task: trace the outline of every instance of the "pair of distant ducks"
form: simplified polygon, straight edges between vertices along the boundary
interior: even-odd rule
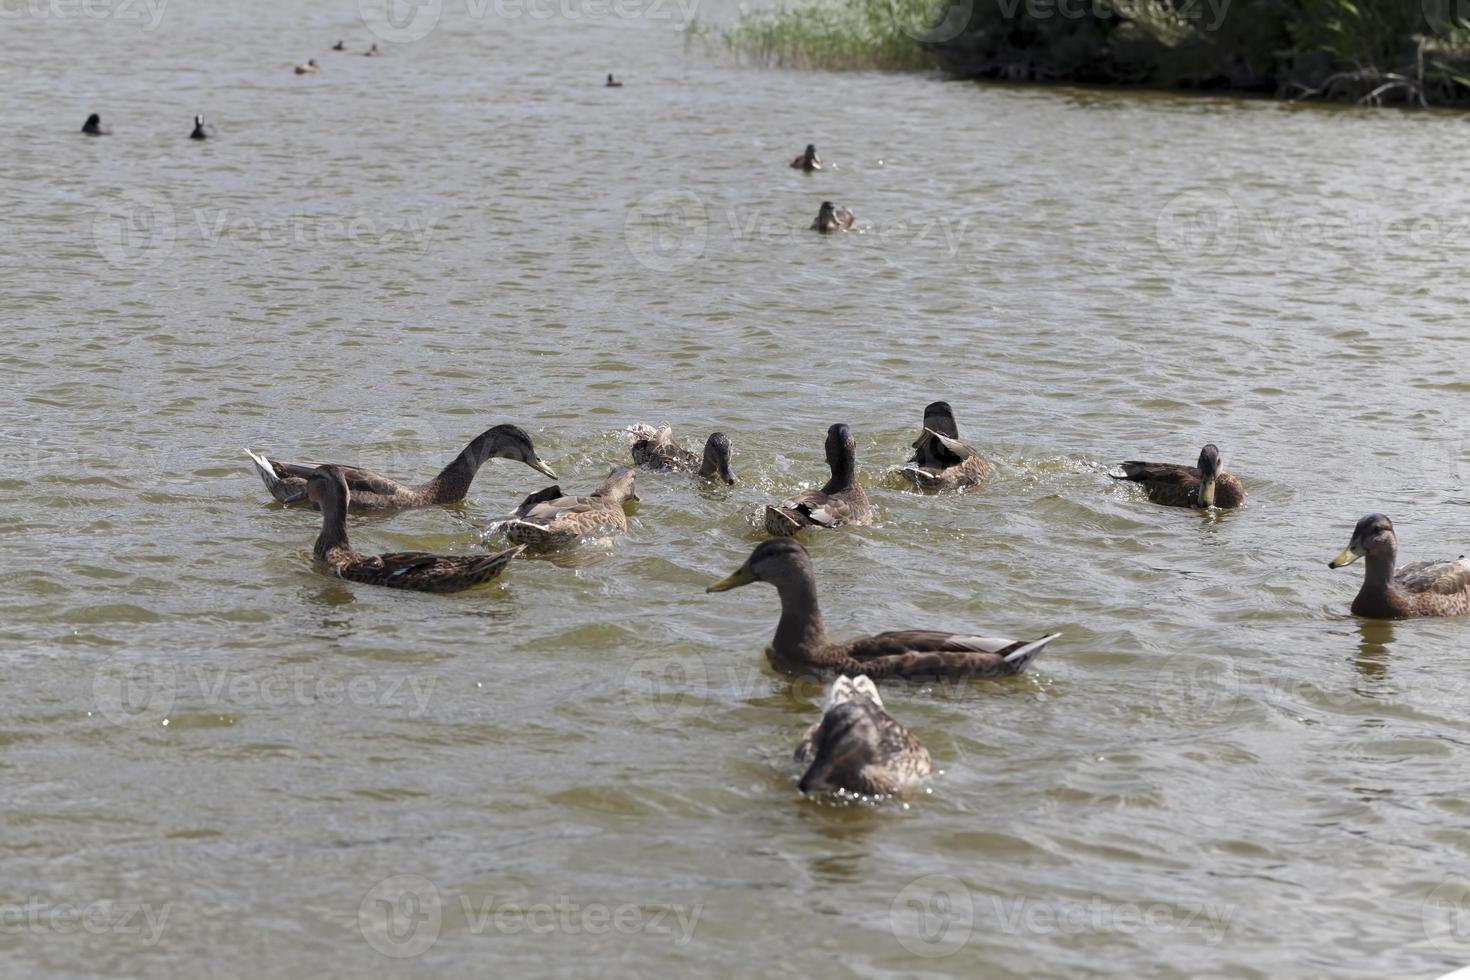
[[[818,215],[811,226],[812,229],[824,233],[849,230],[854,226],[855,216],[850,209],[834,205],[832,201],[824,201],[820,206]],[[823,169],[814,144],[808,144],[803,153],[791,161],[790,167],[808,173],[819,171]]]
[[[84,135],[95,136],[111,135],[111,130],[103,128],[99,114],[93,113],[87,117],[81,131]],[[194,127],[190,135],[190,139],[203,140],[208,138],[203,115],[194,115]]]
[[[303,64],[299,64],[294,67],[294,73],[298,75],[313,75],[319,73],[320,66],[314,57]],[[367,51],[363,52],[364,56],[371,57],[377,57],[384,54],[375,42]],[[345,42],[340,40],[331,47],[333,51],[342,52],[346,50]]]

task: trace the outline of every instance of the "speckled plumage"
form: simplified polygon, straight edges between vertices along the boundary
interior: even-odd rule
[[[799,782],[802,793],[842,791],[865,796],[889,796],[921,790],[932,771],[931,756],[921,743],[886,711],[874,683],[865,676],[835,679],[826,697],[822,718],[810,727],[795,751],[795,761],[806,768]]]
[[[552,548],[572,543],[585,536],[600,532],[611,534],[626,531],[628,526],[623,504],[625,500],[637,501],[634,472],[631,467],[622,466],[613,468],[605,482],[589,495],[565,496],[557,485],[528,496],[516,510],[516,518],[505,525],[507,536],[512,542],[543,548]]]
[[[917,487],[926,490],[946,490],[983,485],[989,478],[993,469],[987,459],[971,446],[960,440],[952,409],[947,402],[938,401],[925,408],[922,431],[912,445],[914,453],[899,472]]]
[[[829,428],[825,446],[826,457],[831,473],[829,481],[821,488],[798,493],[776,505],[767,505],[763,524],[772,535],[791,536],[806,528],[833,528],[849,525],[871,524],[874,514],[864,489],[857,481],[855,471],[855,441],[846,425],[835,424]]]
[[[730,442],[722,432],[712,433],[707,439],[702,457],[686,450],[675,441],[670,427],[666,423],[657,427],[645,424],[636,424],[626,431],[632,458],[637,466],[655,470],[690,473],[707,479],[718,479],[732,486],[736,481],[730,462]]]

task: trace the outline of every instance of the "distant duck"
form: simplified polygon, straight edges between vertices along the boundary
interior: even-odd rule
[[[849,229],[853,226],[855,219],[852,211],[844,207],[838,207],[829,201],[823,201],[820,207],[819,214],[811,226],[812,229],[824,233]]]
[[[781,616],[766,654],[772,668],[784,674],[806,676],[837,673],[850,676],[889,677],[998,677],[1019,674],[1058,634],[1046,635],[1030,641],[960,634],[928,629],[892,631],[845,641],[830,640],[819,608],[815,578],[810,558],[804,547],[792,538],[779,538],[761,542],[737,571],[708,587],[705,592],[723,592],[759,581],[774,585],[781,602]]]
[[[1223,470],[1218,449],[1213,443],[1202,447],[1196,468],[1173,464],[1127,461],[1121,464],[1123,475],[1110,474],[1114,480],[1126,480],[1141,484],[1152,502],[1172,506],[1208,508],[1238,508],[1244,503],[1245,495],[1243,487],[1237,478]]]
[[[911,444],[915,452],[898,472],[920,489],[941,490],[980,485],[992,474],[989,462],[971,446],[959,440],[959,435],[952,408],[946,401],[936,401],[925,408],[921,435]]]
[[[82,133],[91,136],[109,135],[110,130],[104,130],[101,126],[99,114],[93,113],[88,116],[81,130]]]
[[[376,57],[381,55],[382,53],[378,46],[375,42],[369,50],[364,53],[367,57]]]
[[[830,426],[825,443],[825,453],[831,476],[822,488],[803,491],[775,505],[766,506],[764,521],[766,529],[773,535],[790,536],[805,528],[834,528],[849,525],[863,525],[872,523],[873,510],[855,472],[855,441],[847,425],[838,423]]]
[[[202,115],[196,115],[194,118],[194,128],[190,135],[190,139],[203,140],[208,138],[204,125],[204,121]]]
[[[345,45],[344,41],[340,40],[335,43],[330,50],[337,51],[345,51]]]
[[[883,702],[871,678],[841,676],[834,681],[825,697],[822,719],[810,727],[795,752],[795,761],[806,768],[799,785],[802,794],[842,792],[875,797],[906,794],[922,788],[933,769],[929,751],[884,709]]]
[[[514,543],[550,548],[571,544],[583,537],[599,532],[611,534],[626,531],[628,526],[623,506],[625,501],[639,501],[635,486],[635,473],[631,467],[619,466],[612,469],[607,479],[589,495],[565,496],[559,486],[553,486],[527,497],[517,508],[514,518],[505,524],[506,536]]]
[[[794,169],[800,169],[808,173],[821,170],[822,166],[814,145],[809,143],[803,153],[791,162],[790,167]]]
[[[721,432],[712,433],[707,439],[702,457],[682,448],[673,438],[671,428],[666,424],[657,427],[638,423],[627,430],[625,437],[630,442],[632,458],[637,465],[650,469],[691,473],[704,478],[718,479],[729,485],[736,484],[736,479],[731,468],[729,439]]]
[[[1470,560],[1415,562],[1396,569],[1397,541],[1391,520],[1383,514],[1368,514],[1357,523],[1348,547],[1328,564],[1330,568],[1340,568],[1366,556],[1363,583],[1351,606],[1352,613],[1366,618],[1385,619],[1456,616],[1470,612]]]
[[[623,83],[615,79],[613,74],[609,73],[606,80],[605,87],[622,87]]]
[[[295,66],[294,73],[298,75],[316,74],[320,69],[315,59],[309,59],[306,63]]]
[[[500,575],[513,558],[524,549],[517,547],[489,555],[441,555],[419,552],[393,553],[366,557],[352,548],[347,536],[346,521],[351,495],[347,479],[340,467],[327,465],[317,469],[308,480],[307,491],[310,498],[321,510],[324,525],[313,549],[313,556],[339,578],[371,585],[436,593],[456,592],[488,582]]]

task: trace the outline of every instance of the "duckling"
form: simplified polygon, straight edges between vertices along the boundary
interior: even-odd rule
[[[772,642],[765,652],[771,664],[779,672],[794,675],[833,673],[873,677],[995,677],[1019,674],[1058,634],[1050,634],[1031,641],[954,634],[935,630],[911,630],[888,632],[843,642],[830,641],[818,606],[814,574],[808,553],[800,543],[790,538],[777,538],[759,543],[744,564],[728,577],[710,585],[705,592],[723,592],[755,582],[769,582],[777,588],[783,610]]]
[[[912,445],[915,452],[899,472],[921,489],[941,490],[980,485],[990,478],[992,470],[990,463],[970,445],[961,441],[951,406],[946,401],[936,401],[925,408],[922,432]]]
[[[714,432],[707,439],[702,458],[684,449],[674,441],[670,427],[666,424],[657,427],[640,423],[629,428],[625,436],[631,444],[631,455],[636,465],[651,469],[692,473],[704,478],[718,478],[728,485],[734,485],[736,480],[731,468],[731,449],[729,440],[723,433]]]
[[[332,47],[331,50],[336,51],[344,51],[346,50],[344,41],[339,39]]]
[[[337,576],[350,581],[393,588],[439,593],[456,592],[485,583],[499,576],[514,557],[525,549],[517,547],[494,554],[453,556],[414,552],[364,556],[351,548],[346,529],[346,517],[352,494],[343,468],[330,464],[316,469],[307,481],[307,495],[321,510],[324,526],[314,545],[313,555]]]
[[[205,130],[203,116],[197,114],[194,118],[194,127],[189,138],[196,140],[203,140],[208,138]]]
[[[316,74],[320,69],[315,59],[310,59],[304,64],[299,64],[295,66],[294,73],[298,75]]]
[[[364,55],[368,57],[376,57],[382,54],[378,44],[374,43],[368,51],[364,52]]]
[[[800,169],[808,173],[821,170],[822,166],[817,154],[814,144],[808,144],[804,152],[793,160],[789,166],[794,169]]]
[[[855,218],[852,211],[844,207],[836,207],[831,201],[823,201],[820,207],[819,214],[810,228],[825,233],[841,230],[848,230],[852,228]]]
[[[609,73],[606,80],[605,87],[622,87],[624,83],[615,79],[613,74]]]
[[[516,460],[555,480],[556,475],[537,453],[528,434],[517,426],[503,423],[482,432],[432,480],[416,486],[410,486],[355,466],[340,466],[353,491],[352,508],[359,511],[413,508],[458,502],[464,499],[479,468],[492,457]],[[307,499],[306,482],[318,465],[275,461],[246,448],[258,474],[275,499],[284,504],[299,503]]]
[[[830,426],[825,445],[826,458],[831,472],[830,480],[820,490],[806,490],[783,501],[778,505],[767,505],[764,520],[766,529],[773,535],[790,536],[807,527],[833,528],[849,525],[867,525],[873,521],[873,510],[861,485],[857,481],[855,473],[855,441],[847,425],[838,423]]]
[[[1172,464],[1127,461],[1122,463],[1123,475],[1109,474],[1114,480],[1128,480],[1142,485],[1151,501],[1171,506],[1210,508],[1238,508],[1244,503],[1245,493],[1239,479],[1223,470],[1218,449],[1213,443],[1202,447],[1196,468]]]
[[[1329,563],[1328,568],[1340,568],[1366,556],[1365,574],[1362,585],[1351,606],[1351,613],[1365,618],[1382,619],[1457,616],[1470,612],[1470,561],[1463,556],[1454,561],[1417,562],[1396,569],[1397,542],[1392,523],[1387,516],[1374,513],[1360,519],[1345,550]]]
[[[874,683],[867,676],[840,677],[833,682],[825,699],[821,721],[812,725],[795,751],[795,762],[806,767],[798,785],[804,795],[839,791],[866,796],[900,795],[921,789],[932,771],[930,754],[911,733],[887,713]]]
[[[95,136],[109,135],[110,131],[102,128],[100,121],[100,115],[96,113],[92,113],[87,118],[81,131],[84,135]]]
[[[588,496],[564,496],[560,486],[553,486],[527,497],[516,510],[514,519],[505,524],[507,536],[512,542],[547,548],[570,544],[582,537],[599,531],[613,533],[626,531],[628,526],[623,506],[625,501],[637,501],[634,470],[626,465],[613,468],[604,482]]]

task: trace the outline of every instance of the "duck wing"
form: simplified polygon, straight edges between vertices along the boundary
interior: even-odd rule
[[[528,496],[516,507],[515,514],[520,517],[524,518],[539,509],[544,511],[549,510],[541,506],[563,498],[563,492],[559,485],[553,485]],[[554,513],[555,508],[549,508],[550,512]]]
[[[1058,634],[1051,634],[1030,641],[956,634],[930,630],[907,630],[887,632],[859,639],[848,644],[846,655],[857,667],[856,672],[871,676],[1002,676],[1021,672]]]
[[[1198,468],[1172,464],[1135,461],[1125,461],[1121,465],[1124,475],[1120,477],[1114,474],[1109,474],[1115,479],[1124,479],[1142,483],[1156,483],[1189,487],[1197,486],[1200,476]]]
[[[1395,584],[1406,591],[1413,593],[1434,593],[1444,595],[1455,595],[1470,594],[1470,561],[1462,558],[1454,561],[1420,562],[1408,564],[1397,570],[1394,577]]]

